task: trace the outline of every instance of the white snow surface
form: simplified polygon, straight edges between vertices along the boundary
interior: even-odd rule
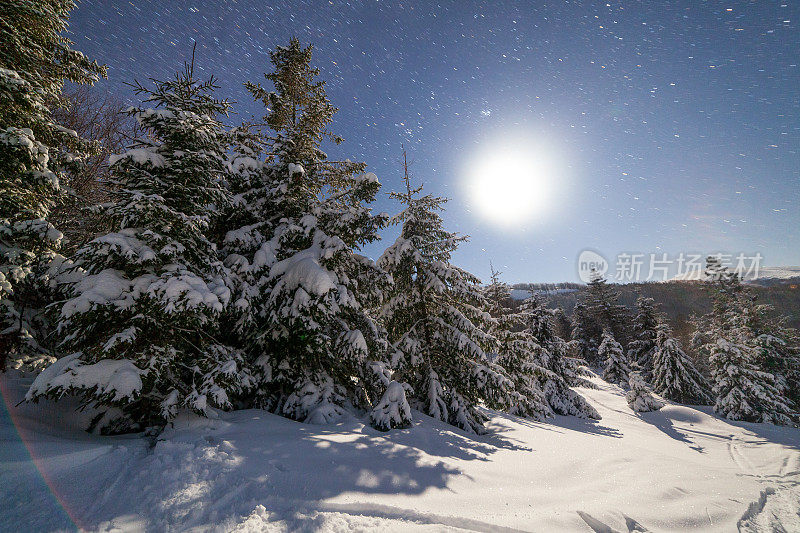
[[[800,277],[800,266],[784,266],[782,267],[762,267],[759,272],[759,278],[789,279]]]
[[[715,417],[709,409],[668,404],[658,412],[635,413],[627,406],[622,389],[595,379],[598,390],[580,389],[604,418],[598,422],[559,416],[543,424],[489,411],[491,434],[473,437],[414,411],[413,427],[382,433],[351,417],[329,425],[302,424],[258,410],[223,413],[213,421],[184,413],[151,449],[141,436],[101,437],[80,430],[93,413],[75,413],[74,401],[17,405],[32,380],[12,373],[0,377],[6,407],[0,411],[0,523],[17,531],[87,530],[92,531],[521,531],[800,531],[800,430],[760,424],[734,423]]]
[[[753,271],[744,276],[744,281],[765,280],[788,280],[796,278],[800,278],[800,266],[789,266],[769,267],[763,266],[758,269],[758,275]],[[700,280],[705,278],[703,271],[692,270],[683,274],[677,275],[672,278],[674,280]]]

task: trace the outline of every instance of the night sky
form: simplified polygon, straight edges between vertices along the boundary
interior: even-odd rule
[[[259,81],[269,66],[267,51],[294,36],[315,46],[315,64],[320,68],[333,104],[340,108],[331,129],[345,138],[344,145],[327,148],[331,158],[362,160],[378,175],[386,191],[401,186],[401,144],[408,148],[412,174],[431,192],[452,198],[444,218],[449,229],[472,236],[453,261],[486,279],[491,259],[508,282],[577,280],[576,257],[586,247],[600,252],[612,261],[617,253],[762,253],[765,265],[800,265],[800,2],[710,2],[442,2],[293,2],[250,0],[219,2],[82,0],[69,26],[76,48],[109,67],[109,79],[99,86],[130,101],[133,97],[125,82],[172,76],[197,43],[196,73],[216,75],[222,87],[218,94],[236,101],[230,124],[264,113],[241,86],[246,80]],[[470,169],[482,164],[478,159],[503,146],[544,151],[554,164],[546,178],[553,193],[531,206],[544,212],[523,224],[498,226],[479,214],[467,183]],[[397,233],[387,229],[384,241],[365,250],[375,258]],[[382,195],[375,209],[395,213],[399,207]]]

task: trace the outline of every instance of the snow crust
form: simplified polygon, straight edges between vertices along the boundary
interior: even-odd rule
[[[579,389],[604,417],[599,421],[557,416],[544,424],[490,411],[489,435],[470,435],[415,411],[412,428],[380,432],[347,415],[334,424],[312,426],[254,409],[220,414],[216,421],[182,413],[150,449],[150,441],[137,436],[99,437],[81,432],[94,413],[77,413],[70,399],[15,406],[32,380],[12,374],[0,376],[6,407],[0,409],[0,476],[0,524],[14,524],[17,531],[76,530],[76,526],[89,531],[398,531],[742,531],[800,531],[800,429],[761,424],[733,422],[715,417],[711,409],[667,404],[657,412],[635,413],[627,406],[623,389],[594,379],[597,389]],[[393,387],[391,403],[402,405],[399,389]]]

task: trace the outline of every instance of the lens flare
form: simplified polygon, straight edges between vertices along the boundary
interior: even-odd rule
[[[25,468],[28,461],[33,464],[41,477],[38,483],[47,488],[50,497],[46,499],[41,499],[37,502],[38,506],[57,522],[70,521],[77,530],[82,530],[78,518],[72,510],[67,501],[62,497],[57,485],[48,473],[54,466],[47,464],[47,460],[37,448],[35,436],[20,415],[17,407],[22,399],[18,389],[9,386],[8,374],[0,377],[0,426],[13,426],[19,438],[10,440],[3,443],[3,449],[0,453],[0,461],[14,461],[16,468],[21,470]],[[29,486],[30,494],[41,494],[45,491],[38,491],[39,486]],[[12,435],[11,431],[4,430],[5,434]]]

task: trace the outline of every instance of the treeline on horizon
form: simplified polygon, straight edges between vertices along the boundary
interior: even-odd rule
[[[639,296],[652,298],[657,304],[658,310],[664,314],[674,330],[675,335],[695,361],[703,368],[707,367],[692,348],[691,341],[694,330],[693,317],[705,315],[713,309],[713,295],[703,281],[677,281],[614,284],[618,291],[620,304],[633,308]],[[787,326],[800,330],[800,291],[798,283],[790,280],[786,282],[763,285],[759,284],[747,284],[748,288],[759,302],[768,302],[771,307],[768,314],[775,318],[785,317]],[[563,309],[567,314],[571,314],[575,306],[584,296],[587,285],[576,283],[542,284],[532,283],[528,284],[515,284],[514,288],[545,291],[544,297],[548,307]],[[575,289],[569,292],[553,292],[549,287]]]

